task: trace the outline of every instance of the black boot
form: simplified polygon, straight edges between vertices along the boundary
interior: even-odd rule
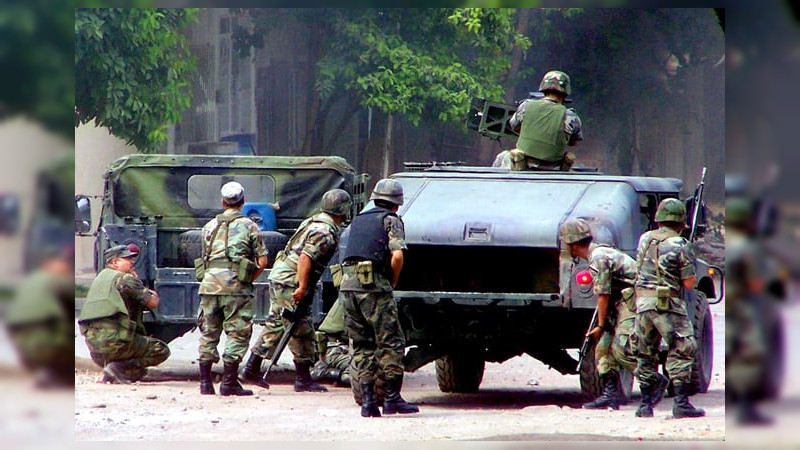
[[[295,377],[294,390],[296,392],[327,392],[327,388],[313,381],[310,374],[310,370],[311,364],[307,362],[295,362],[296,373]]]
[[[749,395],[744,395],[739,398],[739,403],[737,407],[737,424],[742,425],[761,426],[770,425],[773,423],[773,419],[761,414],[756,407],[754,402]]]
[[[619,410],[620,401],[618,392],[619,374],[616,372],[610,372],[602,375],[601,379],[603,383],[603,394],[592,402],[586,403],[582,407],[586,409],[604,409],[609,407],[615,410]]]
[[[378,407],[376,394],[374,390],[374,381],[361,383],[362,392],[362,396],[361,417],[381,417],[381,413]]]
[[[200,385],[200,391],[201,395],[215,395],[215,390],[214,390],[212,374],[211,370],[213,362],[199,362],[200,378],[201,378]]]
[[[675,418],[695,418],[705,416],[705,411],[699,408],[695,408],[688,400],[688,387],[685,383],[673,382],[675,395],[672,413]]]
[[[385,379],[385,386],[386,392],[384,401],[383,412],[384,415],[388,415],[398,413],[403,414],[416,413],[420,412],[418,406],[413,404],[408,403],[401,397],[400,393],[403,381],[403,374],[390,378]]]
[[[658,381],[653,387],[652,392],[652,397],[651,402],[652,406],[656,406],[663,398],[669,385],[669,379],[665,376],[660,373],[656,373]]]
[[[128,361],[115,361],[109,363],[103,368],[104,380],[111,379],[113,383],[125,384],[129,384],[133,381],[131,378],[131,367]]]
[[[269,389],[269,385],[262,377],[260,370],[263,358],[257,354],[251,353],[243,371],[242,376],[243,379],[248,382],[256,385],[265,389]]]
[[[253,395],[253,391],[248,389],[244,389],[238,380],[238,363],[231,363],[225,362],[224,366],[222,382],[220,386],[220,394],[223,396],[228,396],[232,395],[239,396],[246,396]]]
[[[645,384],[640,381],[641,399],[640,404],[635,413],[635,417],[653,417],[652,388],[649,384]]]

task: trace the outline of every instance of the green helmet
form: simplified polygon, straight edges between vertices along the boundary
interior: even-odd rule
[[[555,71],[550,71],[545,74],[540,84],[539,89],[540,92],[545,92],[549,90],[557,92],[565,96],[569,96],[571,93],[570,78],[565,72],[554,70]]]
[[[747,197],[737,197],[739,196],[726,198],[725,209],[725,220],[728,225],[743,225],[747,224],[752,220],[753,208],[752,202]]]
[[[352,204],[350,195],[344,189],[332,189],[325,193],[322,198],[322,211],[331,214],[345,216],[350,212],[351,204]]]
[[[562,223],[559,229],[559,238],[566,244],[573,244],[587,238],[592,236],[590,228],[587,222],[582,219],[571,219]]]
[[[662,200],[658,206],[655,217],[656,222],[674,221],[675,222],[685,222],[686,216],[686,209],[684,203],[675,198],[668,198],[663,200]]]
[[[379,199],[387,201],[399,206],[403,204],[404,200],[403,195],[403,187],[399,182],[393,179],[384,178],[378,181],[375,186],[371,195],[370,200],[374,200]]]

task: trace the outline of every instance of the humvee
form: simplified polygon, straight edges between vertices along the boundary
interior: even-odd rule
[[[199,303],[198,284],[195,278],[193,259],[201,256],[200,228],[221,211],[219,188],[230,180],[240,182],[246,190],[246,202],[243,211],[246,215],[250,205],[259,205],[252,210],[258,212],[268,211],[274,215],[274,221],[260,216],[254,218],[274,225],[260,232],[271,263],[304,218],[319,210],[322,196],[329,189],[342,188],[351,194],[355,208],[361,208],[366,200],[364,187],[369,175],[359,174],[341,157],[227,156],[192,155],[149,155],[135,154],[122,157],[111,164],[104,174],[104,188],[100,218],[95,231],[95,270],[102,269],[104,251],[112,245],[134,243],[142,250],[134,268],[145,284],[159,293],[160,306],[144,313],[143,320],[148,334],[168,342],[184,334],[195,326]],[[267,269],[254,283],[255,293],[253,308],[255,323],[263,323],[269,312],[268,273]],[[337,297],[328,273],[318,285],[313,312],[317,318],[322,315],[322,309]],[[85,232],[91,231],[89,197],[80,195],[76,199],[76,227]]]
[[[678,197],[682,182],[674,178],[611,176],[593,172],[514,172],[507,169],[479,167],[434,167],[425,170],[391,175],[404,187],[405,202],[397,213],[404,219],[408,252],[394,295],[407,342],[406,370],[413,371],[434,360],[438,386],[442,392],[474,392],[480,387],[486,362],[501,362],[525,353],[564,374],[579,374],[581,390],[589,396],[599,396],[601,387],[594,360],[593,347],[578,366],[573,350],[580,349],[597,300],[590,285],[578,285],[574,275],[588,267],[586,261],[573,261],[558,240],[558,226],[569,218],[583,218],[589,223],[596,242],[610,244],[635,257],[639,235],[657,226],[653,220],[658,203],[665,198]],[[711,381],[713,348],[712,318],[707,299],[722,298],[722,272],[697,260],[698,281],[696,290],[684,293],[699,348],[693,366],[692,387],[694,392],[706,392]],[[633,383],[630,372],[621,377],[623,391],[628,394]],[[361,400],[358,383],[353,383],[355,401]],[[347,245],[347,231],[343,233],[340,248]]]

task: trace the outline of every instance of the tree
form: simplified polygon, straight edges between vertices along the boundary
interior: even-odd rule
[[[106,126],[112,134],[123,139],[145,153],[154,152],[167,140],[166,128],[180,119],[182,111],[190,106],[191,96],[188,79],[194,69],[194,62],[188,51],[185,38],[180,31],[195,16],[195,9],[77,9],[75,13],[75,126],[96,120],[99,125]]]
[[[354,114],[362,107],[373,107],[391,116],[401,114],[413,125],[429,119],[459,125],[467,111],[471,97],[501,98],[503,94],[502,78],[510,66],[509,56],[514,48],[526,49],[530,42],[515,30],[514,11],[509,9],[397,9],[370,8],[362,9],[266,10],[247,10],[253,22],[252,29],[238,28],[234,38],[242,54],[248,54],[251,47],[262,47],[267,33],[276,26],[289,20],[297,20],[308,23],[313,32],[311,55],[316,71],[315,94],[309,104],[309,123],[315,124],[307,130],[304,147],[305,153],[311,148],[329,150]],[[344,100],[346,113],[339,115],[329,140],[323,143],[323,133],[332,105]]]

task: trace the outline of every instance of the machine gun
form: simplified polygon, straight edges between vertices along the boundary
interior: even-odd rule
[[[470,109],[466,119],[468,129],[474,130],[485,137],[499,141],[503,137],[511,137],[516,138],[520,135],[510,127],[509,121],[521,103],[528,99],[539,99],[543,98],[545,94],[541,92],[530,92],[527,98],[516,101],[513,105],[511,104],[490,101],[486,99],[476,97],[471,100],[470,105]],[[565,104],[573,102],[571,98],[564,99]]]
[[[703,167],[700,181],[694,193],[692,201],[693,205],[692,212],[692,219],[690,232],[688,238],[689,242],[693,242],[697,236],[698,222],[701,217],[700,212],[704,207],[703,200],[706,172],[707,174],[707,168]]]

